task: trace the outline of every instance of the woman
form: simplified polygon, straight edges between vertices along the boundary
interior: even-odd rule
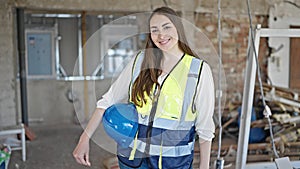
[[[90,166],[89,157],[89,140],[101,121],[105,109],[114,104],[126,100],[135,104],[139,115],[139,130],[134,141],[135,146],[124,148],[118,148],[118,153],[119,165],[121,169],[138,168],[142,169],[147,168],[153,168],[188,169],[192,168],[195,137],[195,133],[199,135],[200,151],[200,169],[208,169],[210,157],[211,141],[214,136],[214,125],[212,117],[214,110],[214,85],[211,70],[207,63],[195,57],[197,57],[189,47],[184,32],[183,24],[175,11],[167,7],[162,7],[153,11],[148,21],[149,27],[149,32],[148,39],[145,50],[139,53],[134,60],[130,62],[106,94],[97,103],[97,107],[84,131],[81,136],[77,146],[74,151],[73,155],[78,163],[86,166]]]

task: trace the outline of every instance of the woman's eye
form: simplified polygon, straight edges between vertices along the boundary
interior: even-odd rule
[[[151,33],[157,33],[159,31],[157,29],[153,29],[152,31],[151,29]]]
[[[167,30],[171,28],[170,26],[167,26],[162,29]]]

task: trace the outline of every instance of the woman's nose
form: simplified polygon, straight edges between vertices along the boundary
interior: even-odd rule
[[[159,38],[163,38],[167,35],[161,32],[159,32],[158,36]]]

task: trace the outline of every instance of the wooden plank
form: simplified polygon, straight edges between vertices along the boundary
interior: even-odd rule
[[[300,90],[300,54],[300,38],[290,38],[290,88],[295,89],[297,89],[299,92]],[[291,28],[300,28],[299,26],[291,26]]]

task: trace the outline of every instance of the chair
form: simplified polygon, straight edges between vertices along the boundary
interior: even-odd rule
[[[26,144],[25,131],[24,124],[20,124],[22,125],[8,127],[2,128],[0,128],[0,136],[5,135],[20,134],[21,136],[21,146],[19,147],[13,147],[11,148],[12,152],[14,150],[22,150],[22,160],[25,161],[26,161]]]

